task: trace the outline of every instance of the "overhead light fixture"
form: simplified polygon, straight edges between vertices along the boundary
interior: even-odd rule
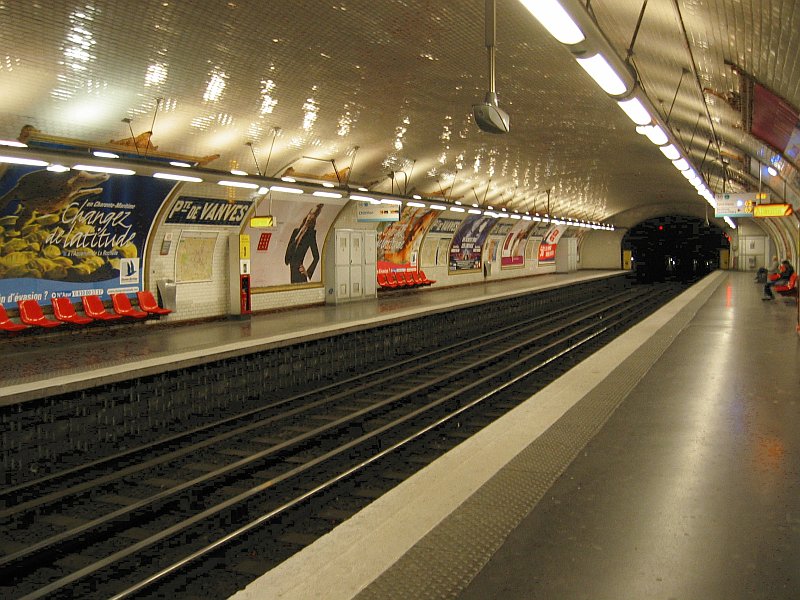
[[[634,97],[626,100],[618,101],[618,104],[630,119],[637,125],[646,125],[652,122],[652,117],[639,99]],[[665,139],[663,143],[668,141],[664,135]]]
[[[398,206],[402,204],[402,201],[395,199],[387,199],[385,198],[380,200],[381,205],[382,204],[393,205],[397,205]]]
[[[627,91],[627,87],[625,83],[602,55],[600,53],[588,58],[575,57],[578,63],[606,93],[612,96],[619,96],[623,94]]]
[[[674,161],[680,158],[680,153],[674,145],[671,144],[666,146],[662,146],[658,149],[669,159]]]
[[[688,162],[685,158],[681,158],[672,161],[673,165],[680,171],[686,171],[691,168]]]
[[[369,191],[368,188],[363,187],[359,187],[358,190],[359,191],[363,192],[367,192]]]
[[[288,176],[282,176],[280,179],[285,182],[294,183],[296,182],[296,179],[293,178]]]
[[[266,194],[270,191],[268,187],[264,186],[260,187],[259,187],[257,191],[257,194],[261,195],[265,195]]]
[[[448,209],[453,212],[457,212],[464,213],[465,211],[465,209],[461,207],[453,206]]]
[[[118,159],[119,155],[115,153],[104,151],[93,151],[92,154],[96,157],[101,158]]]
[[[360,201],[373,202],[375,199],[371,197],[364,196],[351,194],[349,197],[350,200]]]
[[[467,211],[469,214],[473,214],[478,215],[482,214],[482,212],[480,209],[472,208]]]
[[[229,173],[240,176],[248,176],[248,173],[245,171],[237,169],[231,169]]]
[[[416,200],[421,200],[422,198],[421,196],[417,194],[413,194],[412,197],[413,198]]]
[[[157,172],[152,175],[155,178],[171,180],[190,182],[194,182],[199,183],[203,181],[202,179],[198,177],[167,173]]]
[[[20,142],[16,140],[0,140],[0,146],[7,146],[11,147],[28,148],[27,144]]]
[[[430,207],[431,209],[436,210],[446,210],[447,208],[446,206],[438,204],[431,204]]]
[[[216,182],[220,185],[231,187],[236,187],[250,189],[256,189],[260,187],[258,184],[253,183],[234,181],[223,180]]]
[[[778,172],[777,171],[774,167],[770,166],[767,169],[768,174],[774,177],[777,176]]]
[[[276,192],[280,192],[296,194],[302,194],[304,190],[297,188],[282,186],[271,186],[269,191]]]
[[[343,194],[336,192],[316,191],[312,193],[315,196],[321,197],[336,198],[341,198]]]
[[[638,133],[644,135],[654,144],[658,146],[666,145],[669,141],[667,135],[661,127],[657,125],[641,125],[636,128]]]
[[[582,42],[586,39],[583,33],[570,16],[556,0],[519,0],[523,5],[542,25],[553,37],[563,44],[572,45]]]
[[[40,160],[23,158],[4,156],[0,156],[0,162],[5,163],[18,164],[22,165],[37,166],[46,166],[50,163]]]
[[[171,161],[168,163],[172,166],[182,168],[190,168],[192,165],[188,163],[180,161]]]
[[[59,173],[68,171],[71,169],[70,168],[60,164],[53,164],[47,167],[47,171]]]
[[[336,186],[332,183],[328,182],[323,182],[322,185],[327,188],[333,188]]]
[[[97,172],[121,175],[135,175],[135,171],[130,169],[119,168],[102,166],[77,164],[79,165],[73,165],[72,169],[77,170],[81,170],[91,172]]]
[[[411,207],[424,208],[427,206],[423,203],[412,201],[410,201],[406,203],[406,205]]]

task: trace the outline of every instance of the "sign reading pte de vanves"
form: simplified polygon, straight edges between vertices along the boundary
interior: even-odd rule
[[[193,224],[204,225],[237,226],[241,224],[251,205],[250,201],[239,201],[231,203],[223,199],[202,198],[182,196],[176,200],[170,209],[165,223],[176,224]]]
[[[759,218],[778,217],[783,217],[793,215],[793,208],[792,204],[784,203],[775,203],[773,204],[762,204],[754,206],[754,216]]]

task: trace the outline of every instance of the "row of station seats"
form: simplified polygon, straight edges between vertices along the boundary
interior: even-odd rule
[[[387,273],[379,273],[377,276],[377,282],[380,287],[384,289],[388,289],[405,288],[427,286],[435,283],[435,280],[431,280],[427,278],[424,271],[408,271],[404,272],[400,271],[395,272],[391,271]]]
[[[54,320],[45,315],[42,306],[35,300],[18,300],[20,324],[12,321],[4,307],[0,304],[0,330],[8,332],[18,332],[34,327],[51,328],[61,326],[65,324],[84,325],[100,321],[114,321],[125,318],[142,319],[152,316],[166,315],[173,311],[160,307],[150,291],[138,291],[137,296],[139,308],[134,308],[126,293],[111,294],[113,312],[109,312],[99,295],[82,296],[83,315],[79,315],[69,297],[52,298],[51,303]]]

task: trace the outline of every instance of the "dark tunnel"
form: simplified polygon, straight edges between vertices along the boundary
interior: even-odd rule
[[[630,229],[623,238],[621,250],[631,252],[632,270],[637,280],[642,282],[671,281],[691,282],[720,267],[720,258],[721,250],[729,250],[730,244],[722,229],[699,218],[680,216],[665,216],[644,221]]]

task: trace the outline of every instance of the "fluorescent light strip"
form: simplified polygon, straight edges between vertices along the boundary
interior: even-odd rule
[[[623,94],[627,91],[627,86],[607,61],[600,53],[588,58],[575,58],[579,64],[595,81],[606,93],[612,96],[619,96]]]
[[[532,219],[533,218],[527,215],[523,215],[525,216],[522,216],[522,219],[526,221],[531,221]]]
[[[280,178],[280,179],[285,182],[295,183],[296,181],[297,180],[293,178],[288,176],[284,176]]]
[[[553,37],[563,44],[572,45],[582,42],[586,39],[583,33],[570,16],[556,0],[520,0],[523,5],[545,28]]]
[[[465,209],[460,207],[454,206],[449,208],[450,211],[455,212],[464,213],[465,211]]]
[[[278,192],[282,192],[296,194],[303,194],[303,189],[281,186],[271,186],[269,191]]]
[[[361,201],[371,202],[374,201],[374,198],[360,195],[355,195],[351,194],[349,197],[350,200]]]
[[[381,199],[380,202],[381,204],[394,205],[398,206],[402,204],[402,201],[394,199]]]
[[[478,209],[472,208],[473,209],[469,209],[468,212],[470,214],[474,214],[478,215],[482,214],[482,211]]]
[[[100,158],[118,159],[119,155],[115,153],[103,151],[93,151],[92,154],[97,157]]]
[[[661,127],[657,125],[650,126],[643,126],[637,127],[637,132],[641,129],[640,133],[644,135],[654,144],[658,146],[662,146],[668,143],[668,137]]]
[[[249,174],[245,171],[237,169],[232,169],[231,168],[230,173],[239,176],[248,176]]]
[[[314,194],[312,195],[320,197],[337,198],[342,198],[342,194],[341,193],[331,192],[320,191],[316,191],[312,193]]]
[[[680,158],[680,153],[674,145],[671,144],[666,146],[662,146],[658,149],[669,159],[672,160],[676,160]]]
[[[680,159],[672,161],[673,165],[680,171],[686,171],[690,169],[690,166],[688,162],[685,158],[680,158]]]
[[[21,158],[5,156],[0,156],[0,163],[7,163],[24,165],[35,166],[47,166],[49,163],[45,161],[33,159]]]
[[[171,180],[191,182],[196,182],[198,183],[203,181],[201,178],[192,176],[159,172],[157,172],[152,175],[155,178]]]
[[[220,186],[221,185],[229,187],[234,187],[250,189],[256,189],[260,187],[258,184],[253,183],[234,181],[222,180],[217,182]]]
[[[425,208],[426,206],[424,203],[412,201],[410,201],[406,203],[406,205],[412,207]]]
[[[192,165],[188,163],[180,161],[170,161],[169,163],[171,166],[183,168],[190,168]]]
[[[520,215],[516,214],[509,215],[511,219],[520,220],[522,217]]]
[[[47,170],[53,172],[57,173],[66,172],[70,170],[69,167],[62,165],[58,164],[54,164],[47,167]]]
[[[646,125],[652,122],[652,117],[638,98],[632,98],[627,100],[619,101],[617,103],[631,120],[637,125]],[[669,141],[665,139],[663,143]]]
[[[327,188],[334,188],[335,186],[333,183],[323,182],[322,185]]]
[[[23,148],[28,148],[27,144],[14,140],[0,140],[0,146],[18,147]]]
[[[431,209],[436,210],[446,210],[447,208],[446,206],[437,204],[431,204],[430,207]]]
[[[97,172],[121,175],[135,175],[135,171],[128,169],[111,167],[77,164],[79,165],[73,165],[72,169],[77,170],[81,170],[91,172]]]

